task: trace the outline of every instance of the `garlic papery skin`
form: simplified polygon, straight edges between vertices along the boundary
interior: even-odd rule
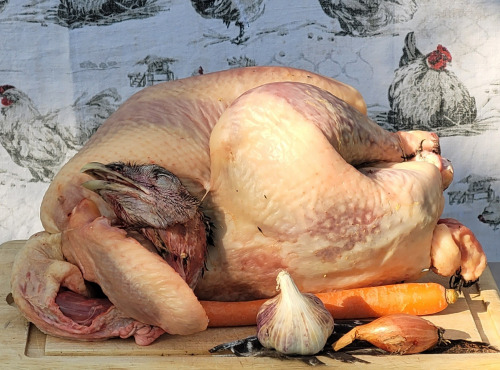
[[[323,349],[329,336],[333,333],[334,321],[332,316],[319,298],[312,294],[306,293],[301,293],[294,283],[288,272],[280,271],[277,277],[277,290],[281,290],[277,296],[266,301],[261,307],[257,315],[257,336],[260,342],[264,347],[273,348],[282,353],[287,354],[310,355],[316,354]]]

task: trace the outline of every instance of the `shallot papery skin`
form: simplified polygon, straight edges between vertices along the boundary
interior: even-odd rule
[[[337,351],[352,343],[355,339],[367,341],[377,347],[391,353],[400,354],[413,354],[422,352],[432,348],[442,340],[442,336],[444,329],[436,326],[429,321],[418,316],[406,314],[394,314],[379,318],[367,324],[358,326],[346,334],[333,344],[333,349]]]

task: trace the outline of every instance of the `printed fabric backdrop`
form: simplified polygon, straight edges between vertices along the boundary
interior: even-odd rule
[[[454,164],[456,178],[446,192],[445,216],[459,219],[474,231],[485,248],[490,261],[500,261],[500,168],[499,164],[500,120],[500,1],[424,0],[92,0],[0,0],[1,51],[0,56],[0,242],[25,238],[42,229],[38,216],[41,199],[54,173],[74,154],[105,119],[127,98],[144,87],[168,80],[243,66],[261,65],[294,66],[332,77],[356,87],[364,95],[371,117],[388,130],[424,129],[439,132],[443,152]]]

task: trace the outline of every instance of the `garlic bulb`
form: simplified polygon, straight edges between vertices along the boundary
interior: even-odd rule
[[[277,296],[266,301],[261,307],[257,315],[257,336],[260,342],[264,347],[273,348],[282,353],[287,354],[312,355],[318,353],[325,345],[328,338],[333,333],[334,323],[333,318],[320,299],[312,294],[302,294],[297,288],[288,272],[281,270],[277,277],[277,290],[282,290]]]

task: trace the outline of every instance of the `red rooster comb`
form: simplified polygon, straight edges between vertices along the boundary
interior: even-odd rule
[[[1,86],[0,87],[0,94],[3,94],[6,90],[10,89],[15,88],[14,86],[10,85],[3,85]]]
[[[448,63],[452,61],[452,57],[450,53],[447,48],[439,44],[436,50],[432,52],[428,55],[427,60],[429,67],[435,70],[440,71],[445,69]]]
[[[14,102],[8,98],[4,96],[2,96],[0,101],[1,105],[6,106],[8,106],[12,104]],[[6,91],[15,87],[11,85],[3,85],[1,86],[0,87],[0,94],[2,94]]]

